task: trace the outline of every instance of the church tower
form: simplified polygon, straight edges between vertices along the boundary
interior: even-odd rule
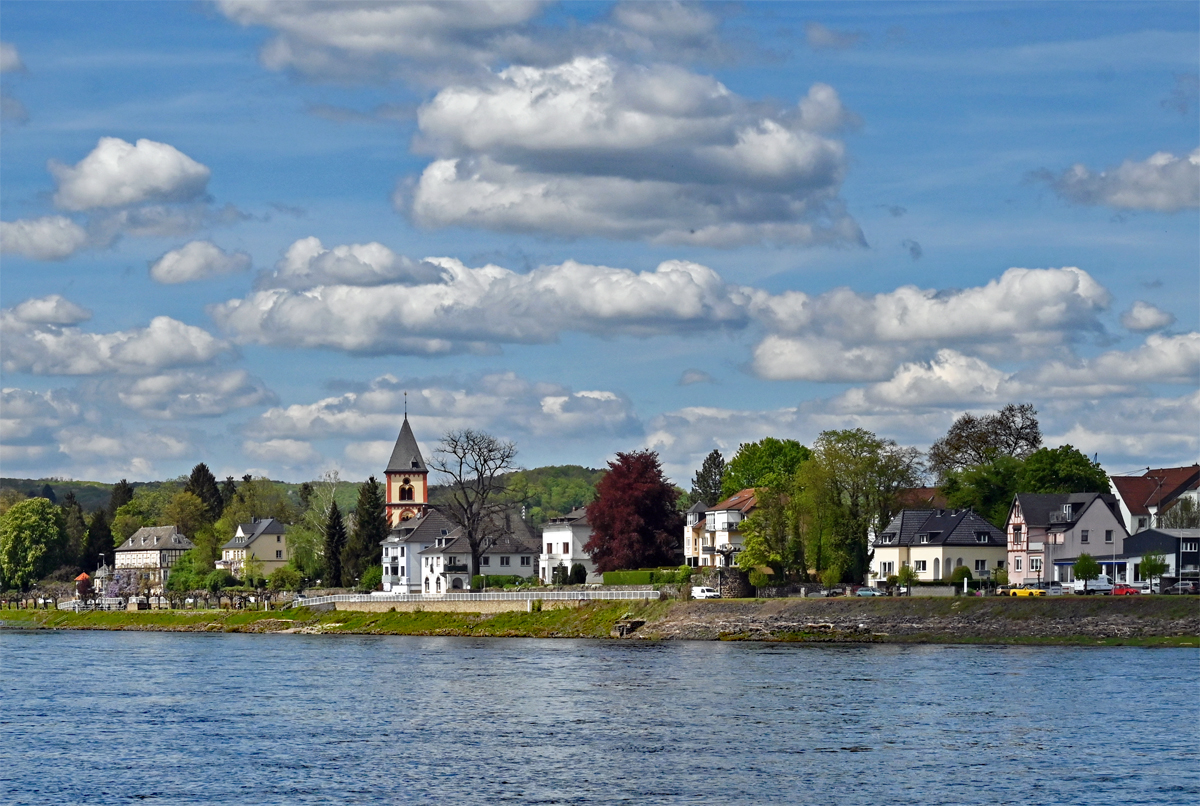
[[[406,414],[385,472],[386,484],[386,509],[389,525],[394,528],[404,521],[423,516],[428,508],[428,470],[424,462]]]

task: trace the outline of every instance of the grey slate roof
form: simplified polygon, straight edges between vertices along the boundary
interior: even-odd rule
[[[262,535],[278,535],[285,534],[286,530],[283,524],[272,518],[264,519],[254,519],[251,523],[240,524],[238,528],[245,536],[239,537],[236,531],[234,537],[221,547],[223,549],[246,548]]]
[[[127,539],[116,551],[150,551],[173,550],[186,550],[194,548],[194,544],[185,536],[178,532],[177,527],[173,525],[154,527],[142,527]]]
[[[1006,546],[1006,537],[1004,533],[971,510],[904,510],[895,517],[874,541],[873,545],[922,545],[921,538],[927,536],[927,545],[975,545]],[[891,543],[882,543],[887,535],[895,535],[899,538]],[[987,535],[987,544],[978,542],[981,535]]]
[[[427,468],[424,462],[406,415],[385,472],[426,472]]]
[[[486,556],[508,554],[540,554],[540,546],[535,548],[525,541],[510,535],[501,535],[492,546],[482,553]],[[459,554],[470,555],[471,551],[469,541],[459,532],[452,535],[453,539],[447,544],[441,547],[434,546],[419,552],[423,555],[446,554]]]
[[[697,513],[702,514],[706,512],[709,508],[708,504],[702,501],[696,501],[687,511],[687,513]]]
[[[1060,529],[1067,528],[1073,523],[1098,499],[1113,511],[1116,505],[1116,497],[1110,494],[1092,493],[1045,494],[1018,493],[1015,498],[1021,507],[1025,523],[1029,526],[1038,527],[1047,527],[1054,526]],[[1071,504],[1071,512],[1069,516],[1061,515],[1065,504]],[[1114,511],[1117,520],[1122,521],[1119,511]]]
[[[398,526],[393,528],[382,543],[435,543],[436,538],[447,536],[458,527],[435,508],[429,507],[422,517],[404,521]]]

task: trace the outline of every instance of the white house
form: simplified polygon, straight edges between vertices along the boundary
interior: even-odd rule
[[[542,582],[548,584],[553,581],[554,569],[561,565],[568,571],[576,564],[581,564],[587,572],[587,582],[602,582],[602,575],[597,573],[591,557],[584,549],[592,534],[592,528],[588,522],[585,509],[579,507],[562,517],[552,519],[543,527],[542,538],[543,553],[539,556],[540,576]]]
[[[173,525],[154,527],[142,527],[116,549],[114,564],[116,572],[135,570],[144,574],[149,574],[156,588],[160,589],[169,577],[170,569],[184,552],[194,548],[194,544]]]
[[[709,508],[706,502],[698,501],[689,508],[685,514],[684,537],[683,543],[685,564],[692,567],[711,565],[714,552],[711,548],[706,556],[702,550],[705,546],[705,512]]]
[[[398,593],[421,593],[423,588],[423,568],[421,552],[446,542],[457,527],[438,510],[426,506],[420,516],[401,521],[382,542],[383,591]]]
[[[878,586],[905,566],[912,566],[921,581],[934,581],[949,578],[956,568],[967,567],[977,579],[987,578],[1005,568],[1006,552],[1004,533],[971,510],[904,510],[897,514],[881,532],[872,539],[873,557],[870,571]]]
[[[735,555],[742,550],[743,538],[739,525],[747,518],[757,505],[755,489],[747,488],[720,502],[705,511],[704,527],[699,548],[699,565],[729,566],[735,562]]]
[[[1161,526],[1160,517],[1185,499],[1190,499],[1193,506],[1200,505],[1200,465],[1170,468],[1148,469],[1142,476],[1110,476],[1110,485],[1120,507],[1120,513],[1131,535],[1147,529]]]
[[[421,572],[421,593],[440,594],[472,590],[470,569],[471,553],[470,544],[459,527],[444,538],[438,538],[433,546],[420,552]],[[502,534],[494,539],[491,546],[484,551],[480,559],[480,575],[533,577],[537,575],[538,550],[534,544],[513,534]]]

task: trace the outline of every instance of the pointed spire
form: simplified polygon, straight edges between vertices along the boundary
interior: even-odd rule
[[[428,472],[411,427],[405,413],[403,424],[386,469],[388,473],[419,472]]]

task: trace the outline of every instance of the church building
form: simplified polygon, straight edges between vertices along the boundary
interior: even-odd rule
[[[423,516],[428,508],[428,470],[424,462],[406,414],[385,472],[386,486],[386,512],[389,524],[393,528],[399,527],[402,522]]]

